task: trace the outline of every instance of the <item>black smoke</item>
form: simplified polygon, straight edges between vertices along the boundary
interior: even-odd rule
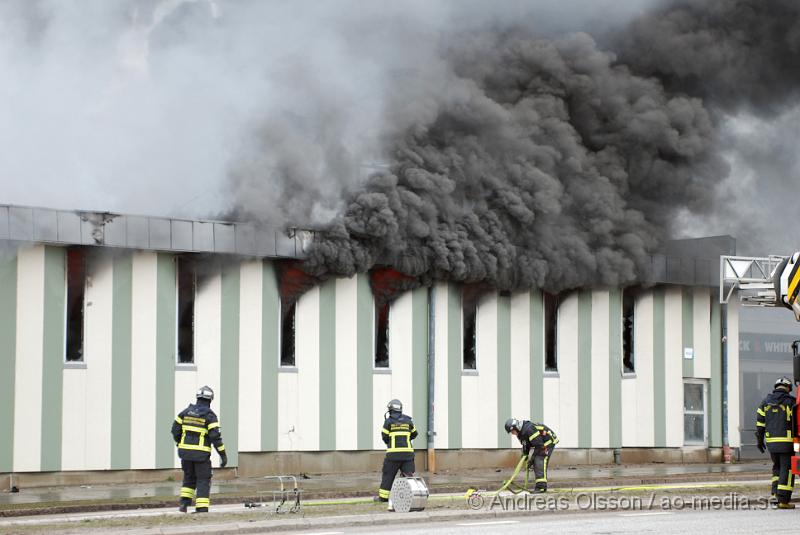
[[[554,291],[590,285],[624,285],[638,280],[648,255],[675,232],[678,213],[709,214],[719,209],[719,189],[730,170],[723,158],[719,128],[724,114],[742,110],[771,115],[795,100],[800,74],[798,63],[800,4],[788,1],[720,0],[672,2],[644,15],[606,41],[613,50],[602,50],[588,34],[579,33],[544,39],[527,30],[496,29],[448,37],[441,54],[454,73],[441,98],[427,103],[431,112],[390,143],[388,171],[374,174],[347,204],[316,245],[306,267],[316,273],[352,274],[380,263],[421,278],[488,282],[501,289],[536,286]]]

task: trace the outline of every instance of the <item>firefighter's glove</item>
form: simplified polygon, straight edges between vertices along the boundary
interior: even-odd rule
[[[762,453],[766,452],[766,448],[763,434],[756,432],[757,446],[758,450]]]
[[[220,467],[223,468],[227,465],[228,460],[227,458],[227,454],[224,452],[220,452]]]

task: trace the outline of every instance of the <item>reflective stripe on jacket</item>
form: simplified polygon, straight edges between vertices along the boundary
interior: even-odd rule
[[[526,455],[531,449],[540,450],[555,446],[560,441],[552,429],[543,424],[523,420],[521,428],[518,433],[518,439],[522,445],[523,451]]]
[[[413,458],[413,448],[412,441],[417,435],[417,431],[410,416],[394,411],[389,414],[384,423],[381,433],[381,437],[387,448],[387,456],[393,459],[409,459]]]
[[[784,453],[793,451],[793,441],[795,436],[796,420],[794,412],[796,399],[788,393],[780,389],[776,389],[765,398],[757,409],[756,427],[757,433],[763,437],[770,451],[774,453]]]
[[[216,414],[211,410],[209,405],[200,402],[189,406],[178,414],[172,425],[172,434],[178,450],[179,457],[185,460],[204,461],[210,458],[212,445],[220,452],[224,452],[225,448],[222,440],[219,423]]]

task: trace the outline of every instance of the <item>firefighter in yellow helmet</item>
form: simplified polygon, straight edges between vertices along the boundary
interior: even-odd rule
[[[762,402],[757,411],[756,434],[758,449],[763,453],[768,449],[773,462],[772,495],[778,500],[778,508],[785,509],[792,509],[796,506],[790,502],[792,492],[794,484],[794,477],[791,471],[791,462],[796,425],[796,417],[794,410],[796,402],[795,397],[790,394],[792,387],[792,383],[787,377],[782,377],[776,381],[773,390]]]
[[[388,411],[381,432],[381,437],[388,449],[383,464],[381,484],[375,501],[385,502],[389,500],[391,488],[398,471],[405,476],[411,476],[415,473],[414,452],[411,441],[418,435],[411,417],[402,413],[402,403],[396,399],[392,399],[387,406]]]
[[[215,447],[220,457],[220,467],[226,467],[227,457],[221,435],[218,418],[210,406],[215,394],[209,386],[203,386],[196,392],[196,403],[190,405],[178,414],[173,423],[171,431],[177,447],[184,475],[180,496],[179,511],[186,513],[194,498],[195,502],[195,512],[199,513],[208,512],[210,504],[210,481],[212,477],[211,457],[211,445]]]

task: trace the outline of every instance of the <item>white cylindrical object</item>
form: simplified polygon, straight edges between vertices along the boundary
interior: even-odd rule
[[[395,512],[402,512],[419,511],[424,510],[429,496],[429,492],[427,486],[421,477],[399,477],[395,479],[390,492],[390,502]]]

